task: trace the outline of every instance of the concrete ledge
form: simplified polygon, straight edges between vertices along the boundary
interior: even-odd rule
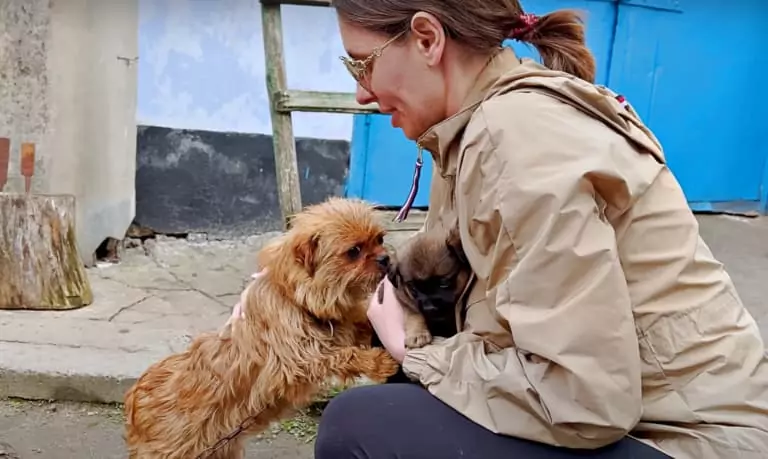
[[[52,400],[112,403],[122,403],[125,392],[150,362],[163,357],[155,353],[146,352],[136,353],[129,353],[112,350],[83,347],[67,347],[26,343],[0,342],[0,398],[13,397],[34,400]]]
[[[136,378],[120,379],[106,376],[84,375],[56,375],[47,373],[19,372],[13,370],[3,369],[0,373],[0,398],[19,398],[29,400],[46,400],[109,403],[122,403],[124,394],[133,383]]]
[[[26,343],[16,343],[0,342],[0,398],[17,398],[29,400],[40,400],[109,403],[123,403],[125,393],[133,384],[146,367],[164,356],[150,353],[128,356],[122,354],[106,352],[96,352],[92,349],[50,348],[54,346],[37,346]],[[320,395],[317,402],[323,404],[340,389],[336,381],[328,381],[327,395]],[[370,380],[362,377],[356,385],[373,384]],[[124,370],[129,367],[137,368],[134,374],[125,374]],[[71,360],[73,351],[78,353],[78,359]]]

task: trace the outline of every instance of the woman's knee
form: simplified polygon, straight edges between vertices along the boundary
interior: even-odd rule
[[[392,414],[395,410],[402,413],[403,407],[397,407],[404,398],[411,398],[415,395],[431,397],[423,388],[409,384],[387,384],[383,385],[366,386],[349,389],[334,397],[326,407],[322,415],[315,444],[315,459],[338,459],[362,457],[369,457],[367,453],[369,445],[380,445],[391,437],[391,431],[397,424],[393,424]],[[415,391],[420,391],[420,394],[411,394]]]
[[[361,405],[365,405],[365,393],[371,390],[367,387],[357,387],[348,389],[340,393],[331,399],[323,411],[320,423],[321,427],[334,427],[348,424],[349,419],[358,416],[358,413],[362,411]]]
[[[359,393],[366,392],[366,387],[349,389],[339,394],[331,400],[325,408],[322,414],[315,443],[315,459],[342,459],[346,457],[353,457],[350,445],[359,434],[354,427],[358,424],[353,420],[358,417],[362,411],[363,398]],[[350,426],[353,430],[349,430]]]

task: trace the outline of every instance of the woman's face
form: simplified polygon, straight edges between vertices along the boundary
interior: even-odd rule
[[[392,126],[401,128],[407,138],[415,140],[428,129],[446,118],[445,83],[441,62],[445,40],[441,25],[415,19],[411,24],[412,28],[404,39],[392,40],[393,38],[371,32],[361,27],[351,24],[340,18],[339,23],[343,43],[352,63],[346,66],[352,67],[358,81],[356,97],[359,104],[377,103],[382,112],[391,115]],[[371,57],[379,49],[378,56]]]

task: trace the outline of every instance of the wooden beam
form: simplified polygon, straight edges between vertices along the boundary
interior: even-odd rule
[[[297,162],[296,148],[293,131],[291,112],[278,112],[277,107],[277,101],[275,96],[284,92],[287,88],[283,41],[281,13],[279,4],[270,5],[262,3],[262,15],[266,68],[266,80],[267,90],[270,100],[270,108],[273,136],[273,143],[279,199],[283,221],[283,226],[287,229],[289,225],[289,218],[300,211],[302,207]]]
[[[262,5],[291,5],[314,6],[327,7],[331,6],[331,0],[261,0]]]
[[[285,113],[297,111],[302,112],[321,112],[336,113],[359,114],[373,114],[380,113],[377,104],[360,105],[356,101],[353,93],[306,91],[288,90],[280,93],[276,96],[276,110],[282,113]]]
[[[419,231],[424,224],[426,219],[426,212],[418,209],[412,209],[409,214],[408,219],[402,222],[396,223],[393,221],[398,211],[396,210],[388,210],[378,209],[377,213],[383,221],[385,227],[388,232],[395,232],[402,231],[406,232]]]

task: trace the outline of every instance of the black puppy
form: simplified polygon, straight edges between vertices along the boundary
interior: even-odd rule
[[[461,245],[458,228],[454,227],[449,232],[439,228],[414,235],[398,252],[396,257],[392,255],[387,276],[394,288],[395,296],[403,307],[405,318],[406,348],[418,348],[430,343],[433,336],[450,337],[457,333],[457,304],[471,277],[471,268]],[[383,291],[379,288],[378,295],[379,302],[383,302]]]

